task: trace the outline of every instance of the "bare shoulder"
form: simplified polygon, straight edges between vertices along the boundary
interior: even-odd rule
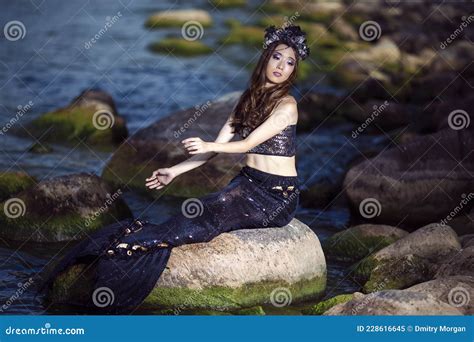
[[[289,95],[282,100],[281,101],[275,109],[276,109],[275,114],[282,115],[283,115],[291,122],[296,124],[298,120],[298,114],[297,103],[293,96]]]

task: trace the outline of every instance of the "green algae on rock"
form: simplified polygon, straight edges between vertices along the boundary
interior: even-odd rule
[[[15,129],[13,132],[25,136],[33,135],[36,138],[42,141],[50,141],[59,143],[66,142],[81,142],[103,148],[111,147],[121,142],[126,138],[128,134],[124,119],[117,114],[115,105],[111,96],[104,92],[99,90],[86,90],[73,100],[70,105],[65,107],[45,114],[33,120],[26,125],[26,129],[20,128]]]
[[[205,54],[212,52],[212,48],[199,41],[191,41],[179,38],[166,38],[158,42],[153,43],[150,45],[150,49],[155,52],[164,53],[170,53],[174,55],[185,56],[193,56]]]
[[[180,27],[188,23],[196,22],[204,27],[208,27],[212,25],[212,18],[208,12],[203,10],[191,9],[185,9],[181,10],[169,10],[158,12],[150,16],[145,23],[146,27],[151,29],[163,27]],[[195,28],[200,28],[196,23]]]
[[[22,191],[36,184],[36,179],[24,172],[19,172],[11,171],[9,172],[5,171],[0,173],[0,201],[5,201],[13,195]]]
[[[0,212],[0,221],[2,228],[0,234],[3,238],[20,241],[51,242],[77,240],[105,225],[112,223],[119,219],[131,217],[131,212],[121,197],[121,189],[113,192],[110,186],[95,175],[85,173],[57,177],[40,182],[16,194],[0,204],[5,209]]]
[[[342,294],[320,302],[314,305],[310,308],[304,310],[301,312],[305,315],[322,315],[323,313],[331,308],[336,305],[347,302],[348,301],[353,299],[354,295],[352,294]]]
[[[323,243],[323,248],[326,254],[336,258],[351,261],[357,261],[389,245],[403,237],[409,233],[394,226],[366,224],[361,224],[347,229],[332,236]]]

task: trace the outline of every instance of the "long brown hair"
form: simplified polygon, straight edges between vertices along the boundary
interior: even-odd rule
[[[271,87],[265,88],[266,80],[266,68],[269,60],[278,45],[283,43],[277,40],[271,44],[263,51],[255,68],[252,74],[249,87],[242,94],[233,112],[234,116],[231,126],[233,129],[233,133],[241,133],[251,131],[261,124],[271,113],[280,100],[288,94],[292,84],[296,78],[298,63],[296,58],[295,67],[291,75],[284,82],[275,85]]]

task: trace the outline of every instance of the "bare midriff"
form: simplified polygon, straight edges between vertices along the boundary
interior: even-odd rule
[[[284,176],[297,176],[297,173],[295,163],[296,159],[295,156],[290,157],[282,156],[278,156],[266,155],[251,153],[246,153],[245,164],[250,167],[269,173]]]

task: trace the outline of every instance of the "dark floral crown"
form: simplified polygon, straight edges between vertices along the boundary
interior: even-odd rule
[[[298,57],[303,60],[310,54],[310,50],[306,42],[306,33],[300,29],[300,26],[294,25],[289,25],[281,28],[277,28],[273,25],[265,29],[264,45],[264,49],[274,42],[280,41],[294,48],[297,53]]]

